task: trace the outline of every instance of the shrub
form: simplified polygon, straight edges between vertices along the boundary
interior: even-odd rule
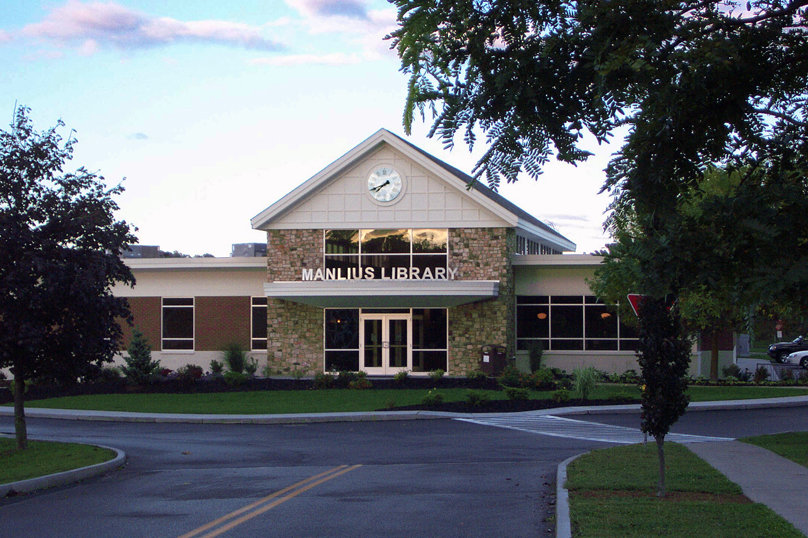
[[[740,369],[737,364],[730,364],[722,369],[722,372],[725,377],[733,377],[737,379],[740,377]]]
[[[768,369],[764,366],[758,366],[755,371],[753,376],[753,380],[757,385],[768,379],[770,374]]]
[[[250,377],[254,376],[258,368],[258,363],[256,359],[252,357],[247,359],[244,365],[244,372]]]
[[[160,364],[159,360],[152,360],[151,355],[151,349],[147,340],[139,330],[134,329],[132,339],[127,348],[128,356],[123,357],[126,365],[121,368],[123,373],[130,382],[137,385],[151,383],[156,377],[160,369]]]
[[[246,365],[246,353],[238,343],[231,343],[226,346],[223,352],[224,357],[224,361],[230,372],[243,373]]]
[[[467,379],[474,382],[482,382],[486,381],[488,377],[486,373],[480,370],[474,370],[467,373]]]
[[[224,380],[227,385],[235,387],[244,385],[248,379],[247,375],[241,372],[229,371],[224,374]]]
[[[439,393],[432,389],[423,397],[422,404],[429,406],[437,406],[443,402],[443,395]]]
[[[557,403],[562,403],[567,402],[571,399],[568,390],[562,388],[555,391],[552,395],[552,400]]]
[[[566,377],[557,378],[557,386],[562,389],[567,390],[571,390],[573,385],[572,379],[568,378],[570,377],[564,376]]]
[[[393,378],[396,383],[401,384],[407,380],[409,373],[410,372],[406,370],[402,370],[394,374]]]
[[[350,389],[354,389],[361,390],[368,389],[372,387],[371,381],[367,379],[367,372],[361,371],[356,374],[355,379],[349,382],[348,386]]]
[[[432,380],[436,382],[440,381],[445,374],[445,371],[441,369],[437,369],[429,372],[429,376]]]
[[[529,399],[529,391],[527,388],[509,387],[505,387],[504,391],[506,395],[509,400],[525,400]]]
[[[522,382],[522,376],[518,369],[515,366],[509,365],[503,369],[502,373],[499,378],[499,383],[504,386],[517,387],[521,386]]]
[[[210,361],[210,367],[211,373],[212,373],[216,375],[221,375],[223,371],[224,367],[223,363],[215,359]]]
[[[490,400],[489,394],[481,391],[470,390],[466,395],[466,402],[470,405],[474,407],[479,407]]]
[[[340,371],[335,381],[335,386],[342,388],[348,388],[351,382],[356,380],[358,378],[358,374],[356,372],[346,371]]]
[[[329,389],[333,387],[335,381],[333,375],[326,373],[321,372],[317,372],[314,376],[313,385],[315,389]]]
[[[193,364],[188,364],[184,366],[177,369],[177,377],[182,381],[195,381],[201,378],[203,374],[203,370],[200,366]]]
[[[780,373],[780,377],[781,381],[793,381],[794,379],[794,374],[792,370],[790,369],[783,369]]]
[[[556,384],[554,378],[553,372],[549,369],[545,368],[541,368],[531,374],[530,379],[530,385],[534,388],[539,389],[554,388]]]
[[[541,361],[543,353],[543,347],[541,343],[535,341],[530,343],[528,349],[529,361],[530,369],[531,373],[536,372],[541,366]]]
[[[114,382],[122,378],[122,374],[120,369],[114,366],[105,366],[100,369],[98,376],[98,380],[102,382]],[[0,379],[4,379],[1,376]]]
[[[624,373],[620,375],[620,381],[623,383],[632,384],[640,382],[640,377],[638,373],[633,369],[628,369]]]
[[[578,368],[573,371],[574,386],[575,390],[580,396],[582,400],[588,400],[590,395],[595,388],[597,382],[600,380],[601,376],[599,372],[593,367],[588,367],[586,368]]]

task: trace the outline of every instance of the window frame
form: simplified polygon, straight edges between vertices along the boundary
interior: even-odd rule
[[[195,311],[196,304],[195,297],[175,297],[161,297],[161,316],[160,320],[161,340],[161,351],[172,353],[195,353],[195,338],[196,334],[195,329],[196,318]],[[165,337],[165,314],[167,309],[191,309],[191,337]],[[191,348],[177,348],[166,347],[166,342],[186,342],[191,341]],[[166,304],[166,300],[171,301],[182,300],[190,301],[190,304]]]

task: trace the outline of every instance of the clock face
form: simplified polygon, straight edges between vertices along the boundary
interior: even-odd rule
[[[402,189],[402,179],[398,172],[391,167],[387,166],[379,166],[372,171],[368,179],[368,186],[369,192],[374,199],[381,202],[389,202],[394,200],[400,193]]]

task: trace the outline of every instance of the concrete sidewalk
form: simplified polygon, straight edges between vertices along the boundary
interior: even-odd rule
[[[729,442],[709,442],[688,444],[688,448],[741,487],[745,495],[755,502],[764,504],[791,523],[804,534],[808,535],[808,469],[761,447],[737,441]]]

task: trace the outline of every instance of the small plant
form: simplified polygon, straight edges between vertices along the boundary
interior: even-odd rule
[[[122,371],[129,382],[137,385],[146,384],[154,381],[160,370],[160,364],[159,360],[152,360],[151,355],[151,349],[146,338],[139,330],[134,329],[132,338],[127,349],[127,354],[124,358],[126,365],[122,367]]]
[[[404,383],[407,379],[409,375],[409,371],[407,370],[403,370],[398,372],[393,376],[394,381],[398,384],[400,384]]]
[[[334,376],[328,373],[321,372],[317,372],[314,376],[313,384],[314,388],[320,390],[333,388],[335,381]]]
[[[439,393],[432,388],[424,397],[421,404],[428,406],[435,406],[440,405],[443,401],[443,395]]]
[[[554,388],[556,385],[552,371],[546,368],[540,368],[530,375],[530,384],[533,388],[540,389],[545,389]]]
[[[633,369],[628,369],[620,376],[620,380],[622,383],[633,384],[639,383],[640,377],[638,373]]]
[[[481,391],[471,390],[466,393],[466,402],[473,407],[480,407],[490,400],[489,394]]]
[[[442,379],[445,374],[445,371],[441,369],[437,369],[429,372],[429,376],[434,382],[438,382]]]
[[[740,369],[737,364],[730,364],[722,369],[722,372],[725,377],[730,377],[739,378],[740,373]]]
[[[226,384],[232,387],[243,386],[248,380],[247,375],[241,372],[229,371],[224,374],[224,380]]]
[[[224,367],[223,363],[215,359],[210,361],[210,369],[212,374],[217,375],[221,375],[223,371]]]
[[[199,366],[194,364],[188,364],[184,366],[177,369],[177,377],[180,381],[185,382],[194,382],[202,377],[203,373],[203,369]]]
[[[573,382],[571,378],[565,376],[557,379],[557,386],[562,389],[569,390],[571,390],[573,386]]]
[[[768,379],[770,375],[769,370],[764,366],[758,366],[754,372],[753,379],[754,383],[759,384]]]
[[[556,403],[564,403],[570,401],[570,395],[568,390],[563,388],[555,391],[552,395],[552,400]]]
[[[529,399],[530,392],[527,388],[515,387],[505,387],[504,391],[506,395],[509,400],[525,400]]]
[[[588,400],[601,376],[599,372],[593,367],[588,367],[586,368],[578,368],[573,371],[574,386],[575,390],[580,396],[582,400]]]
[[[266,364],[261,368],[262,376],[265,378],[270,378],[273,372],[272,370],[268,364]]]
[[[467,373],[467,379],[471,381],[476,383],[480,383],[485,382],[488,378],[487,374],[480,370],[474,370]]]
[[[780,376],[781,381],[793,381],[794,379],[794,374],[792,370],[790,369],[785,369],[781,371]]]
[[[534,341],[529,344],[528,350],[529,360],[530,369],[531,373],[536,372],[541,366],[541,361],[543,353],[543,345],[539,342]]]
[[[250,357],[244,364],[244,371],[248,376],[253,377],[258,369],[258,362],[254,357]]]
[[[371,381],[367,379],[367,375],[366,372],[358,372],[355,379],[349,382],[348,387],[351,389],[360,390],[371,389],[372,385]]]
[[[98,380],[102,382],[114,382],[119,380],[122,376],[122,372],[118,367],[112,366],[105,366],[100,369],[98,376]],[[0,379],[4,379],[1,376]]]
[[[517,387],[521,386],[522,382],[522,376],[518,369],[514,366],[508,364],[503,370],[499,378],[499,383],[504,386]]]
[[[342,388],[348,388],[351,382],[356,380],[358,377],[358,373],[349,371],[340,371],[337,376],[335,380],[335,386]]]
[[[229,371],[241,374],[244,372],[246,363],[246,354],[242,347],[237,343],[231,343],[226,346],[223,352],[224,357],[224,361],[227,366]]]

